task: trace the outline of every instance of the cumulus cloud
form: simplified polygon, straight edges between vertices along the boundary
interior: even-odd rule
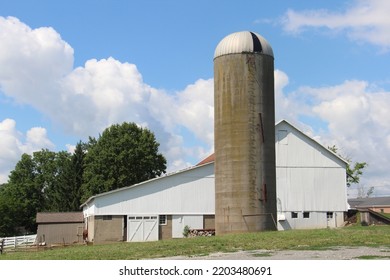
[[[299,33],[311,28],[325,28],[331,30],[346,32],[351,39],[369,43],[375,45],[388,49],[390,48],[390,35],[388,31],[390,27],[390,17],[387,15],[390,8],[390,1],[374,0],[355,0],[352,5],[348,6],[346,10],[342,12],[335,12],[323,9],[317,10],[308,10],[300,11],[288,10],[282,19],[282,23],[285,31],[293,33]]]
[[[172,164],[169,169],[180,167],[178,163],[182,163],[181,167],[188,166],[189,162],[184,163],[183,158],[189,156],[199,158],[204,156],[188,148],[183,150],[185,140],[182,135],[183,129],[199,140],[201,145],[212,146],[213,140],[213,80],[199,80],[182,91],[171,93],[156,89],[144,83],[141,75],[134,64],[120,62],[112,58],[107,59],[86,61],[85,67],[79,67],[61,80],[61,107],[53,111],[52,118],[67,126],[68,130],[81,136],[94,135],[113,123],[117,123],[125,121],[132,121],[153,131],[161,144],[162,150]]]
[[[39,127],[33,127],[24,134],[16,129],[16,122],[12,119],[5,119],[0,122],[0,183],[3,183],[7,181],[9,172],[13,169],[15,165],[23,153],[31,154],[36,151],[40,150],[44,148],[53,149],[54,145],[48,138],[46,129]]]
[[[212,78],[208,80],[198,80],[193,84],[186,87],[184,91],[178,94],[178,103],[177,118],[180,124],[193,131],[196,136],[197,137],[205,142],[210,146],[213,146],[214,134],[214,82]]]
[[[55,93],[61,101],[58,104],[59,108],[52,107],[46,113],[50,114],[52,118],[65,125],[68,131],[82,136],[89,135],[95,135],[97,131],[101,131],[112,123],[121,122],[125,120],[130,120],[142,125],[146,120],[144,117],[147,104],[151,91],[151,87],[143,83],[141,75],[134,64],[122,63],[112,58],[97,60],[93,59],[86,62],[84,67],[79,67],[58,81],[60,87]]]
[[[293,92],[284,92],[284,88],[288,82],[287,74],[280,72],[275,73],[275,77],[281,77],[281,87],[276,90],[276,110],[281,117],[285,117],[297,125],[305,132],[319,141],[326,146],[336,145],[343,156],[353,161],[367,162],[368,166],[363,177],[360,185],[352,187],[349,191],[351,196],[356,196],[360,188],[367,188],[374,186],[376,195],[390,195],[390,176],[388,170],[390,154],[390,122],[390,111],[385,108],[390,108],[390,93],[364,81],[355,80],[345,81],[341,84],[333,86],[321,87],[301,87]],[[305,117],[310,117],[314,122],[327,124],[325,129],[315,129],[304,122]],[[290,110],[294,113],[285,113]]]
[[[59,79],[70,72],[73,66],[73,50],[67,43],[62,40],[60,36],[54,29],[47,27],[32,29],[17,19],[13,17],[4,18],[0,16],[0,63],[2,66],[0,69],[0,83],[2,91],[19,102],[28,103],[37,108],[42,108],[56,101],[56,95],[49,94],[58,87],[57,83]],[[39,99],[37,93],[42,93]]]
[[[189,158],[199,160],[211,151],[213,140],[213,80],[199,80],[180,91],[172,92],[156,89],[144,82],[141,74],[134,64],[119,61],[111,57],[99,60],[93,59],[87,60],[83,66],[73,69],[73,50],[53,28],[42,28],[32,29],[14,17],[0,18],[0,62],[2,66],[0,70],[0,88],[3,93],[14,101],[32,106],[47,116],[67,133],[85,139],[89,136],[96,136],[111,124],[130,121],[152,130],[161,144],[161,150],[168,157],[169,169],[183,168],[191,164]],[[26,135],[29,145],[36,144],[36,139],[45,132],[36,128]],[[187,139],[196,137],[196,143],[186,147]]]

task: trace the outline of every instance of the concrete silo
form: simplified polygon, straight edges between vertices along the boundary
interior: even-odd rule
[[[274,68],[273,50],[267,41],[261,36],[253,32],[244,31],[228,35],[217,45],[214,56],[215,155],[215,184],[216,197],[215,222],[216,234],[240,232],[247,232],[276,229],[276,181],[275,158]]]

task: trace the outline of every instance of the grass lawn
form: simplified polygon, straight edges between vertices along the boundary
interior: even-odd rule
[[[386,218],[390,218],[390,213],[381,213],[382,215],[388,217]]]
[[[166,240],[153,242],[137,243],[131,243],[125,242],[110,244],[86,246],[87,245],[77,245],[39,251],[17,252],[7,252],[0,256],[0,260],[15,260],[19,259],[32,260],[107,260],[116,260],[147,259],[183,255],[187,256],[200,255],[206,255],[215,252],[232,252],[242,250],[257,250],[261,249],[276,250],[323,250],[336,246],[388,246],[390,250],[390,226],[352,226],[344,228],[332,229],[302,230],[298,230],[236,234],[232,234],[221,236]]]

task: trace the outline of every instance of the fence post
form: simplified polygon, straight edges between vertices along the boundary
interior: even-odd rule
[[[5,239],[1,239],[0,244],[0,254],[2,254],[4,249],[4,245]]]

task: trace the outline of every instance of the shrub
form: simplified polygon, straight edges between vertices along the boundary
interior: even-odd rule
[[[190,227],[187,225],[186,225],[183,230],[183,236],[187,238],[189,234],[190,230]]]

